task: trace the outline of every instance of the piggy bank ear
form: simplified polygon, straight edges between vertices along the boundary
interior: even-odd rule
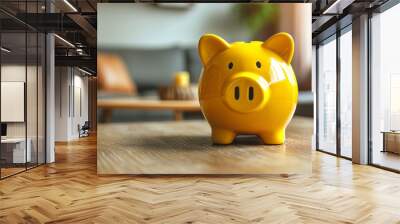
[[[277,54],[285,61],[289,64],[291,63],[294,53],[294,41],[291,35],[287,33],[283,32],[274,35],[267,40],[262,44],[263,47],[276,53]]]
[[[229,48],[231,46],[225,40],[218,36],[213,34],[204,34],[199,41],[198,48],[200,57],[203,64],[204,65],[206,65],[212,57],[225,50]]]

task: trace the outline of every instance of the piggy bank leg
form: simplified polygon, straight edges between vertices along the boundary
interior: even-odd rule
[[[225,129],[216,128],[212,128],[212,140],[214,144],[231,144],[233,141],[236,135],[233,131]]]
[[[260,133],[259,136],[262,140],[265,143],[263,144],[274,145],[283,144],[285,140],[285,131],[283,128],[282,130],[278,130],[273,132],[268,132]]]

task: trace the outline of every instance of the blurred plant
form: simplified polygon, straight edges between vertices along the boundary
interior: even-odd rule
[[[255,3],[250,4],[238,4],[235,8],[240,16],[246,23],[250,31],[253,36],[261,33],[267,25],[275,23],[279,11],[279,7],[275,4]]]

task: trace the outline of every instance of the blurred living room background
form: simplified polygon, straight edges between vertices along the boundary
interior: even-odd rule
[[[157,121],[164,120],[201,119],[202,117],[197,100],[197,85],[202,68],[197,49],[198,40],[204,33],[213,33],[219,35],[229,42],[258,40],[263,41],[273,34],[283,31],[290,33],[295,39],[295,55],[292,64],[296,74],[300,90],[299,99],[296,115],[313,117],[313,95],[311,91],[311,61],[312,57],[311,44],[311,8],[303,4],[199,4],[193,3],[165,4],[161,3],[149,4],[109,4],[105,3],[97,5],[98,13],[97,59],[98,87],[98,117],[100,122]]]

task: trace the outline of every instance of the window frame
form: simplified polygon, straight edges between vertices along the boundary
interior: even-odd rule
[[[341,151],[341,124],[340,111],[341,113],[340,106],[341,100],[340,96],[341,72],[341,67],[340,62],[341,58],[340,51],[340,41],[341,36],[348,32],[352,32],[352,23],[350,23],[343,27],[344,28],[338,29],[335,33],[324,39],[320,41],[316,44],[316,58],[315,56],[316,64],[315,74],[316,92],[316,111],[315,115],[316,123],[316,151],[322,152],[328,154],[349,160],[353,158],[342,155]],[[320,148],[319,137],[320,133],[319,126],[320,116],[319,118],[320,101],[320,97],[319,80],[320,76],[319,71],[319,49],[321,44],[325,44],[332,41],[336,41],[336,58],[335,62],[336,66],[336,152],[334,153],[328,151]]]

